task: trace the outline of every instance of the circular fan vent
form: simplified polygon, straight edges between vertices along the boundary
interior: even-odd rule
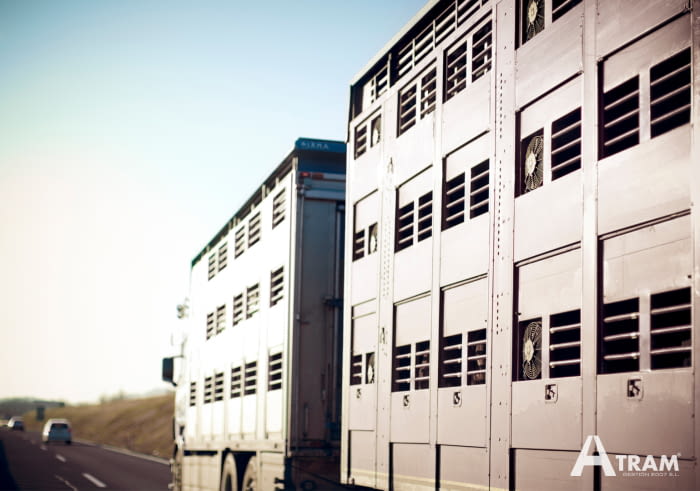
[[[541,359],[542,329],[541,322],[533,321],[528,324],[523,333],[522,352],[522,365],[524,377],[528,379],[536,379],[540,376],[541,370]]]
[[[524,168],[524,188],[525,192],[533,190],[541,186],[543,182],[543,170],[542,166],[543,154],[543,137],[538,135],[531,138],[525,153]]]
[[[544,29],[544,7],[543,0],[528,0],[525,13],[526,41],[532,39],[533,37]]]

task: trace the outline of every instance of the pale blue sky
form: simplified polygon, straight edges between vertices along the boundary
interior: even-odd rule
[[[160,387],[160,358],[167,353],[169,331],[176,325],[175,307],[187,294],[190,261],[288,152],[298,136],[344,140],[350,79],[423,7],[424,0],[385,0],[264,2],[214,1],[52,1],[0,0],[0,257],[0,397],[27,396],[87,401],[120,391],[141,392]]]

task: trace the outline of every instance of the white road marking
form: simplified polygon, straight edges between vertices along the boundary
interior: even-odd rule
[[[41,450],[46,451],[47,449],[48,448],[44,445],[41,445]]]
[[[65,457],[61,456],[63,455],[57,454],[56,453],[56,458],[60,461],[65,463],[66,461]]]
[[[90,481],[96,486],[101,488],[105,488],[106,486],[107,485],[103,483],[93,476],[87,473],[82,473],[83,477]]]
[[[78,491],[78,488],[74,487],[73,485],[63,478],[57,475],[55,475],[56,478],[61,481],[70,488],[74,491]]]

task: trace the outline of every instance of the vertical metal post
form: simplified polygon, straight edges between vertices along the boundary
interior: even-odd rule
[[[493,219],[494,239],[491,254],[492,261],[491,320],[491,399],[490,441],[489,446],[490,472],[489,483],[492,488],[509,489],[511,480],[510,457],[511,412],[513,292],[513,224],[514,208],[515,144],[514,137],[516,124],[515,105],[515,54],[514,35],[516,31],[516,11],[515,0],[503,0],[495,4],[494,20],[495,100],[495,137],[494,215]]]
[[[582,441],[586,440],[587,436],[596,434],[597,408],[597,329],[599,280],[598,275],[598,227],[597,218],[598,170],[597,166],[598,156],[598,61],[596,57],[596,36],[597,2],[587,0],[584,4],[583,48],[582,140],[581,149],[583,198],[582,243],[582,299],[581,322],[582,427]],[[587,481],[581,486],[585,489],[593,489],[593,474],[588,467],[580,478]]]

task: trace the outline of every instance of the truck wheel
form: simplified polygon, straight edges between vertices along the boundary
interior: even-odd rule
[[[243,491],[258,491],[257,480],[257,460],[255,456],[254,456],[249,459],[243,478]]]
[[[222,470],[220,485],[220,491],[238,491],[238,485],[237,472],[235,462],[233,455],[229,453],[226,457]]]

